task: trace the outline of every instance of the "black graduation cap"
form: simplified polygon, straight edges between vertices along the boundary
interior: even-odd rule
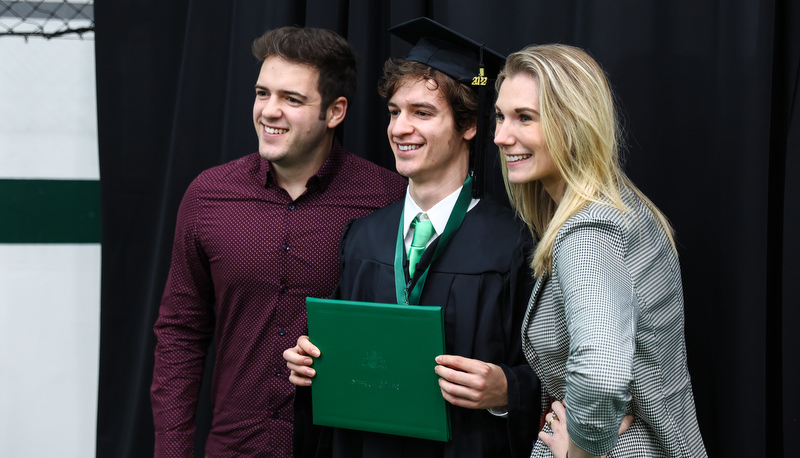
[[[505,61],[502,55],[465,36],[426,17],[421,17],[397,25],[389,29],[391,33],[414,46],[407,56],[407,60],[423,63],[474,89],[478,94],[479,98],[476,135],[471,163],[473,178],[473,196],[477,198],[483,197],[483,172],[489,116],[487,112],[487,106],[493,93],[494,81]]]

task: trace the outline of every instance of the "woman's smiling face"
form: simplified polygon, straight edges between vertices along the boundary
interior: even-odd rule
[[[545,143],[541,122],[538,83],[533,77],[525,73],[518,73],[505,79],[500,87],[496,104],[496,125],[494,142],[498,145],[505,159],[509,182],[516,184],[540,180],[546,189],[555,189],[555,185],[562,180]]]

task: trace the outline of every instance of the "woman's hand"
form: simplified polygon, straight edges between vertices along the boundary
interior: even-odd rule
[[[560,401],[556,401],[551,404],[552,411],[546,415],[545,419],[547,424],[552,431],[552,435],[543,430],[539,432],[538,437],[546,444],[555,458],[565,458],[571,441],[567,432],[565,406]]]
[[[548,447],[556,458],[563,458],[567,457],[567,451],[570,450],[570,458],[596,457],[581,449],[570,440],[567,430],[566,419],[566,405],[559,401],[555,401],[550,407],[554,410],[547,414],[545,420],[553,432],[552,436],[544,431],[540,431],[538,436]],[[630,415],[626,415],[623,419],[617,434],[622,435],[630,427],[634,420],[634,416]],[[604,454],[601,458],[605,458]]]

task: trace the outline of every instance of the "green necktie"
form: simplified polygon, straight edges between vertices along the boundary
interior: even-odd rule
[[[413,278],[416,266],[426,248],[426,244],[433,234],[434,230],[432,223],[429,219],[420,220],[420,214],[411,222],[415,229],[408,255],[409,265],[409,275]]]

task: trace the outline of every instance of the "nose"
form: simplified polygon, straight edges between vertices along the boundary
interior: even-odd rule
[[[262,102],[261,113],[262,116],[268,119],[272,119],[279,118],[282,113],[280,106],[280,101],[278,97],[272,96]]]
[[[513,142],[513,138],[510,134],[509,129],[504,123],[496,123],[495,127],[494,138],[494,142],[498,147],[510,146]]]
[[[391,118],[389,126],[389,133],[394,137],[401,137],[408,134],[412,133],[414,129],[412,125],[407,118],[403,113],[399,113],[399,114]]]

